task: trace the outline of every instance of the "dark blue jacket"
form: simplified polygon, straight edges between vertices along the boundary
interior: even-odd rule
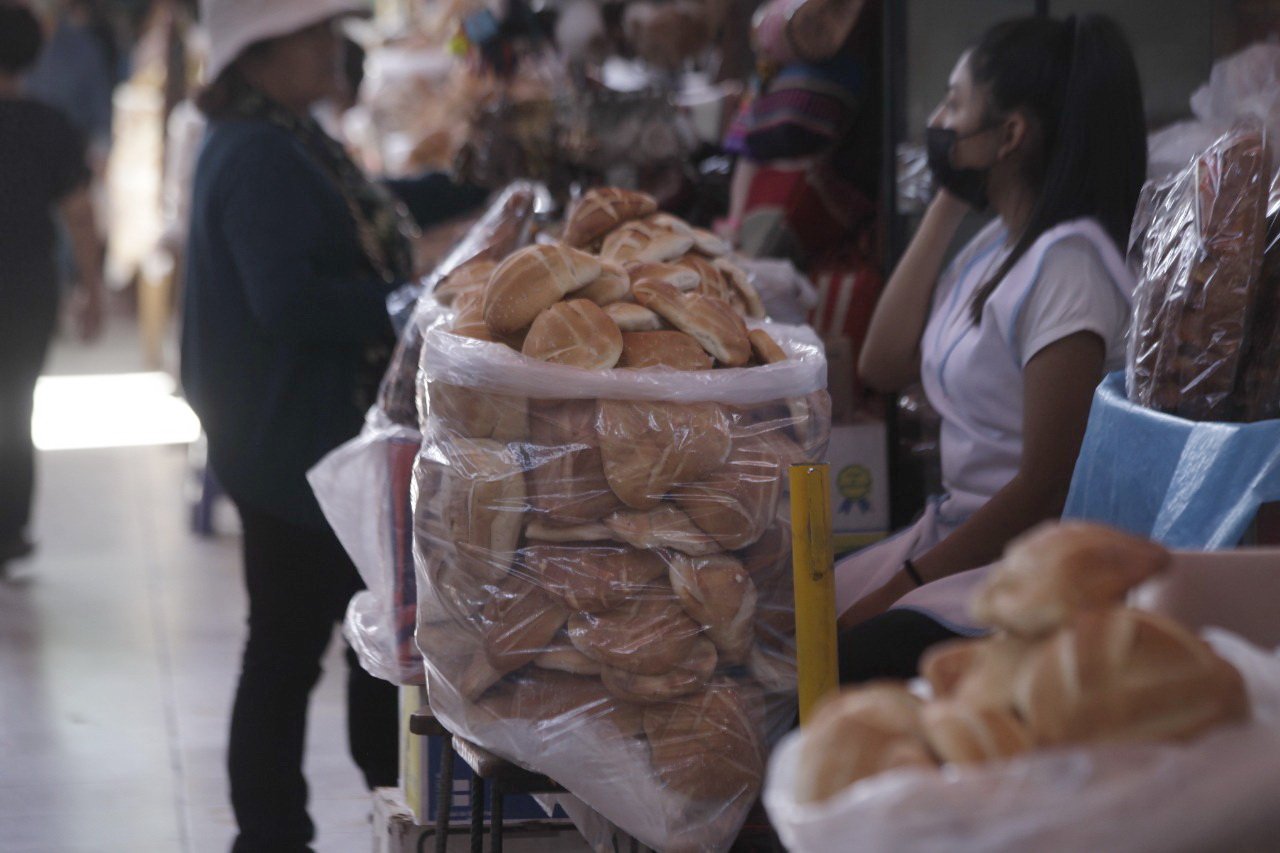
[[[223,486],[236,502],[299,524],[317,526],[325,524],[304,473],[326,453],[358,433],[370,398],[369,378],[378,366],[365,364],[371,345],[393,342],[384,299],[391,288],[374,275],[360,249],[353,219],[336,187],[287,132],[262,120],[212,121],[196,169],[187,262],[182,349],[182,379],[186,395],[201,420],[209,440],[209,461]]]

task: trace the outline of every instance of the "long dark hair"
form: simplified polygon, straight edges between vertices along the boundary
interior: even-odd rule
[[[1138,72],[1127,40],[1114,20],[1100,14],[1062,19],[1028,18],[1001,22],[987,31],[971,52],[969,63],[974,82],[988,88],[992,108],[1000,114],[1022,109],[1039,124],[1043,146],[1028,159],[1026,179],[1039,195],[1026,227],[998,271],[976,291],[972,306],[973,321],[978,324],[985,304],[1002,279],[1044,232],[1063,222],[1086,216],[1095,218],[1121,251],[1126,244],[1135,208],[1146,174],[1147,146],[1143,101]]]
[[[270,48],[273,38],[253,43],[248,47],[220,73],[216,79],[200,88],[195,95],[194,102],[198,110],[209,120],[216,120],[226,118],[234,114],[236,105],[255,91],[243,73],[243,64],[245,60],[264,55]]]

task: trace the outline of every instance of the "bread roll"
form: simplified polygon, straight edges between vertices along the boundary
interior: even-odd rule
[[[599,305],[604,306],[629,299],[631,291],[631,278],[623,267],[610,261],[601,261],[601,274],[595,281],[569,294],[571,298],[587,299]]]
[[[495,262],[488,260],[474,260],[458,267],[439,281],[433,291],[433,295],[441,305],[450,306],[461,293],[481,292],[486,285],[492,272],[498,266]]]
[[[689,253],[673,262],[677,266],[684,269],[697,276],[697,280],[690,288],[678,288],[684,291],[693,290],[714,295],[728,293],[728,286],[721,273],[711,261],[702,255],[694,253]],[[638,282],[633,280],[633,286]]]
[[[745,271],[726,259],[718,258],[713,262],[731,289],[735,291],[744,304],[746,316],[755,319],[764,319],[768,315],[759,295]]]
[[[597,408],[593,400],[565,400],[561,401],[533,401],[530,412],[530,432],[532,440],[527,458],[532,507],[554,525],[575,526],[595,522],[623,507],[605,477],[595,424]],[[611,538],[606,530],[603,535],[588,538]]]
[[[458,438],[448,443],[449,465],[442,482],[445,534],[445,541],[452,542],[457,553],[460,567],[474,576],[490,582],[501,582],[509,571],[520,538],[526,506],[526,492],[523,472],[519,461],[507,447],[494,441]]]
[[[629,507],[646,510],[656,507],[677,483],[698,481],[720,466],[727,457],[731,445],[729,419],[722,408],[715,404],[678,404],[657,402],[601,400],[597,425],[606,478],[614,492]]]
[[[1214,653],[1210,646],[1171,620],[1155,614],[1129,609],[1111,608],[1078,613],[1068,626],[1036,650],[1021,672],[1015,688],[1016,707],[1039,745],[1108,740],[1176,740],[1190,738],[1218,724],[1241,720],[1247,716],[1247,701],[1241,674]]]
[[[1121,603],[1128,591],[1166,568],[1171,558],[1168,552],[1158,544],[1100,525],[1081,521],[1043,524],[1009,544],[1001,561],[994,565],[987,580],[976,595],[971,609],[980,622],[1026,637],[1044,636],[1064,624],[1072,614],[1080,610]]]
[[[694,644],[689,657],[667,673],[655,676],[646,676],[603,665],[601,674],[604,685],[612,694],[625,701],[643,704],[672,700],[704,688],[714,673],[717,663],[717,654],[714,644],[700,637]]]
[[[624,333],[631,332],[656,331],[662,329],[662,320],[657,314],[635,303],[618,302],[605,306],[605,311]]]
[[[509,576],[493,589],[483,611],[485,653],[490,663],[498,671],[509,672],[531,662],[544,650],[569,619],[569,611],[535,585],[519,577]]]
[[[669,579],[687,613],[706,628],[708,637],[715,643],[723,663],[733,665],[745,663],[753,642],[757,595],[754,585],[738,560],[725,554],[696,558],[676,553],[669,556]]]
[[[571,525],[563,527],[534,519],[528,523],[525,533],[529,540],[558,543],[577,542],[618,541],[610,529],[601,523],[592,523]]]
[[[527,356],[552,363],[592,370],[610,369],[616,365],[622,353],[623,343],[622,334],[615,323],[599,306],[587,299],[576,299],[556,304],[544,311],[534,320],[524,344],[523,353]]]
[[[526,440],[529,434],[528,401],[523,398],[489,393],[484,390],[449,384],[441,381],[432,381],[427,384],[429,416],[445,430],[455,435],[475,439],[492,439],[502,443]]]
[[[700,281],[699,273],[689,265],[680,264],[631,261],[624,266],[632,286],[646,279],[663,281],[684,292],[695,289]]]
[[[731,245],[722,238],[712,232],[705,229],[695,227],[689,230],[694,239],[694,250],[706,256],[714,258],[729,254],[732,249]]]
[[[449,331],[462,337],[493,343],[504,343],[503,337],[492,332],[484,320],[482,291],[466,291],[455,295],[453,302],[455,313]]]
[[[418,646],[463,698],[473,702],[503,677],[504,672],[494,668],[487,658],[482,641],[470,631],[460,627],[458,623],[452,620],[436,622],[419,622],[415,632]]]
[[[649,215],[657,210],[657,201],[647,194],[610,187],[590,189],[573,208],[566,224],[564,240],[567,245],[577,248],[587,247],[626,222]]]
[[[798,689],[798,670],[795,655],[794,638],[788,645],[776,647],[768,643],[757,642],[752,648],[747,662],[749,674],[767,693],[793,695]]]
[[[791,641],[796,631],[795,624],[794,581],[792,574],[792,549],[790,524],[778,518],[752,547],[736,553],[757,589],[756,635],[759,641],[775,645]]]
[[[539,544],[526,547],[518,556],[518,565],[531,580],[574,610],[589,611],[605,611],[621,606],[631,598],[645,593],[647,585],[666,573],[666,566],[655,553],[630,548],[624,545],[575,543],[570,545]]]
[[[645,331],[641,332],[627,332],[622,334],[623,346],[618,366],[625,368],[665,367],[677,370],[694,371],[712,370],[714,361],[691,336],[679,331]]]
[[[668,590],[654,590],[633,598],[617,608],[599,613],[577,613],[570,618],[568,632],[571,641],[577,649],[590,658],[604,664],[641,675],[663,675],[687,659],[701,630],[685,613],[674,593]]]
[[[580,653],[570,642],[566,633],[562,632],[551,640],[546,649],[533,659],[533,665],[538,668],[587,676],[599,676],[603,666]]]
[[[502,336],[514,334],[528,327],[541,312],[558,302],[567,294],[596,280],[603,271],[599,260],[588,254],[557,244],[531,246],[510,256],[494,270],[485,289],[483,310],[485,323],[494,335]]]
[[[656,313],[678,329],[694,337],[705,350],[726,366],[734,367],[746,364],[750,356],[750,346],[746,327],[741,319],[728,304],[718,299],[700,294],[681,294],[674,288],[662,282],[644,281],[634,287],[633,292],[638,302]]]
[[[499,720],[526,720],[537,724],[537,729],[542,736],[551,740],[581,729],[585,725],[606,727],[609,736],[635,737],[644,734],[642,708],[620,700],[608,693],[598,678],[541,670],[526,676],[518,672],[493,688],[476,704]]]
[[[936,698],[950,698],[974,708],[1012,709],[1014,702],[1013,690],[1020,674],[1038,643],[1013,637],[1000,635],[980,640],[954,640],[931,647],[921,659],[920,673],[930,683]]]
[[[925,738],[935,754],[945,763],[974,764],[1012,757],[1030,751],[1033,747],[1030,735],[1023,723],[1009,711],[990,707],[976,708],[959,701],[930,703],[924,707],[921,715]]]
[[[764,437],[748,437],[735,442],[726,465],[697,483],[680,485],[672,490],[672,495],[679,506],[698,527],[710,535],[726,550],[735,550],[747,547],[758,539],[775,518],[782,491],[782,479],[786,473],[772,441]]]
[[[775,364],[786,361],[789,357],[779,344],[763,329],[754,329],[749,331],[748,336],[755,358],[763,365]]]
[[[802,743],[798,760],[795,796],[800,803],[820,803],[856,782],[887,770],[905,767],[935,767],[936,763],[924,742],[920,719],[921,703],[904,688],[893,684],[882,683],[844,691],[824,699],[814,711]]]
[[[728,682],[720,682],[704,690],[674,701],[648,706],[643,716],[655,771],[667,788],[694,801],[724,803],[753,801],[759,791],[764,769],[764,748],[739,689]]]
[[[641,549],[673,549],[692,556],[703,556],[719,552],[721,548],[715,540],[696,526],[683,511],[673,504],[665,502],[650,511],[621,510],[605,518],[604,524],[616,539]]]
[[[622,226],[605,237],[601,252],[602,258],[622,264],[632,261],[645,262],[665,262],[682,256],[693,247],[694,241],[690,235],[669,231],[657,231],[639,222],[633,222]]]

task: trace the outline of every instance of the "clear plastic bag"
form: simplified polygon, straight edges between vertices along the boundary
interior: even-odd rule
[[[457,337],[440,322],[425,333],[421,371],[428,403],[424,446],[416,464],[415,541],[420,596],[417,641],[427,664],[431,708],[452,731],[516,763],[550,776],[608,820],[652,847],[665,850],[724,850],[730,845],[759,792],[767,746],[790,727],[794,713],[794,613],[784,492],[786,464],[821,458],[830,432],[822,347],[808,329],[770,324],[767,329],[791,358],[763,367],[687,372],[653,368],[589,371],[531,360],[501,345]]]
[[[419,294],[432,292],[451,273],[465,265],[477,261],[500,261],[516,250],[530,243],[534,235],[534,217],[536,212],[549,206],[549,197],[544,186],[526,181],[512,183],[496,197],[484,214],[457,245],[438,265],[431,275],[414,287],[411,295],[403,298],[416,306]],[[416,401],[417,373],[423,332],[431,317],[417,314],[416,308],[400,337],[379,391],[378,406],[394,424],[417,427],[418,413]],[[424,310],[428,313],[435,310],[435,302],[429,301]]]
[[[1250,422],[1280,418],[1280,172],[1272,184],[1268,208],[1268,233],[1255,308],[1253,313],[1245,362],[1237,388],[1237,407],[1244,421]]]
[[[1218,653],[1241,671],[1250,697],[1253,719],[1247,724],[1225,726],[1187,744],[1118,744],[1040,751],[1009,761],[931,771],[909,769],[887,772],[859,782],[821,803],[798,803],[794,796],[801,732],[788,736],[771,759],[765,802],[774,825],[788,849],[798,853],[837,850],[963,853],[1039,850],[1105,850],[1111,853],[1190,853],[1209,850],[1272,849],[1280,827],[1280,685],[1280,656],[1257,649],[1225,631],[1209,630],[1205,635]]]
[[[1128,361],[1127,388],[1130,399],[1142,405],[1192,420],[1233,420],[1233,394],[1242,367],[1249,321],[1256,298],[1266,233],[1266,205],[1271,171],[1262,130],[1240,126],[1223,135],[1185,170],[1167,182],[1146,186],[1139,202],[1131,245],[1141,262]]]

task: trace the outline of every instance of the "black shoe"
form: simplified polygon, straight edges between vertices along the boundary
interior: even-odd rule
[[[36,546],[22,535],[18,535],[12,539],[0,542],[0,563],[25,557],[34,552]]]

